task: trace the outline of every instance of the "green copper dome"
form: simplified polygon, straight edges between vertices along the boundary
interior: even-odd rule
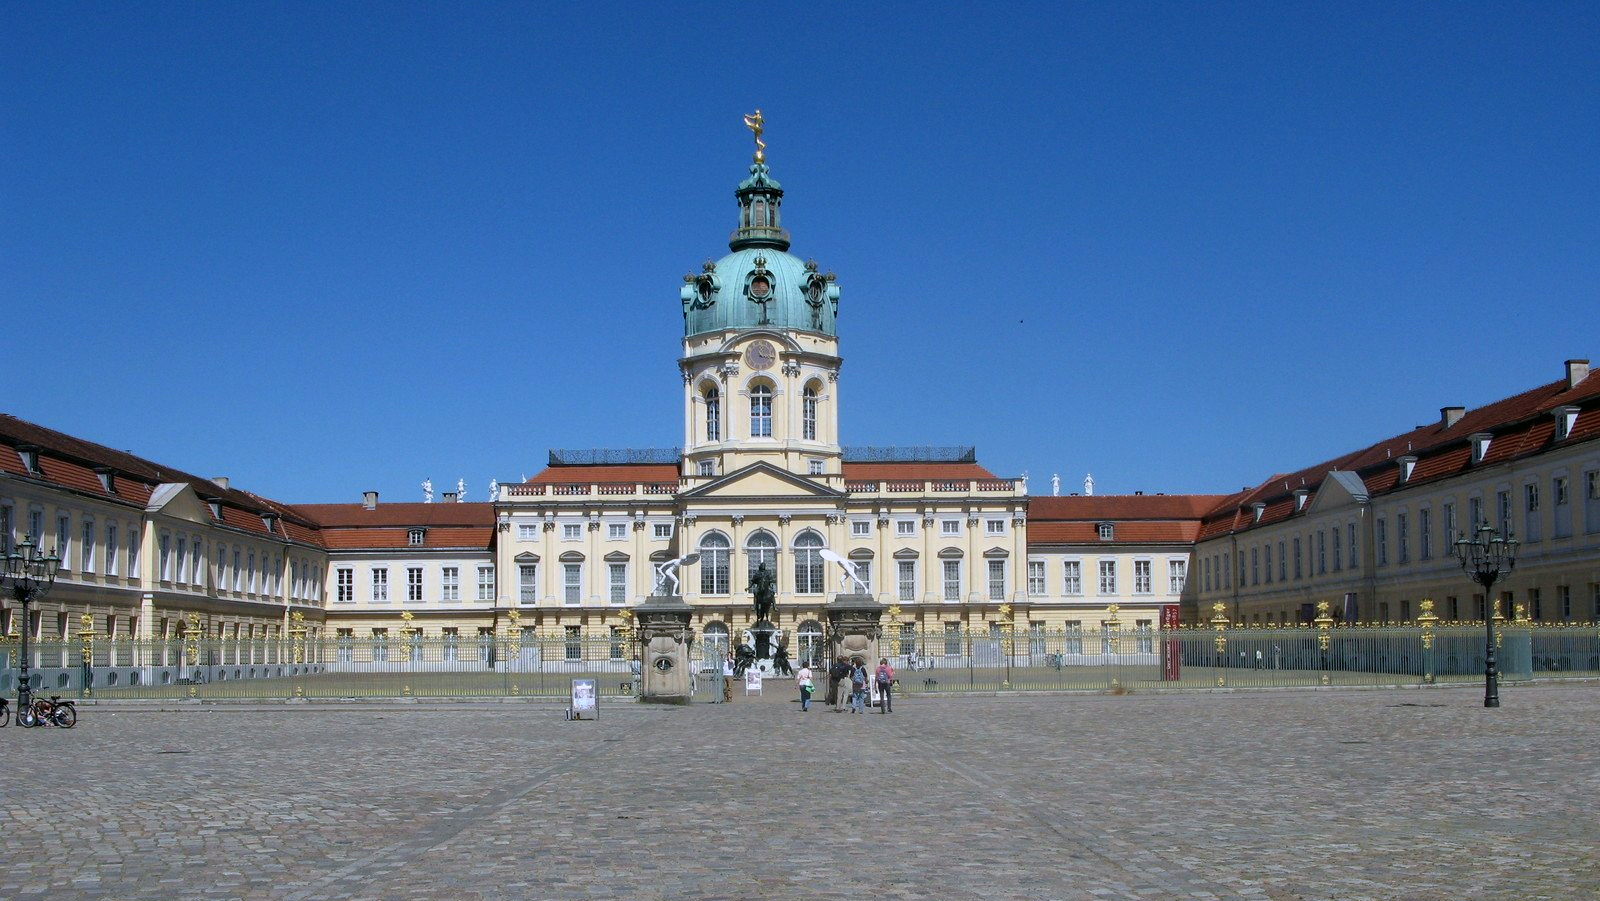
[[[839,291],[832,273],[821,273],[814,261],[803,261],[788,252],[789,234],[780,226],[781,186],[772,178],[764,162],[753,162],[749,176],[736,190],[740,211],[739,225],[730,238],[731,253],[714,262],[706,261],[700,273],[686,274],[680,293],[684,311],[686,336],[728,329],[763,328],[785,328],[834,335]]]

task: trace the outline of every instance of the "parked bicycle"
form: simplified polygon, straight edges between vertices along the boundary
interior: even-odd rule
[[[30,705],[19,709],[17,715],[18,725],[27,728],[52,724],[60,728],[71,728],[76,724],[77,718],[75,703],[70,700],[62,701],[58,695],[47,698],[35,698]]]
[[[10,710],[9,701],[4,698],[0,698],[0,728],[4,727],[9,723],[10,717]]]

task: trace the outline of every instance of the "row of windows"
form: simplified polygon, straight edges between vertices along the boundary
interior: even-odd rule
[[[1084,595],[1083,585],[1082,562],[1075,560],[1062,561],[1062,593],[1071,596]],[[1116,560],[1099,560],[1097,564],[1097,593],[1101,595],[1115,595],[1118,591],[1118,568]],[[1152,594],[1154,590],[1154,565],[1152,560],[1133,560],[1133,594]],[[1184,559],[1168,559],[1167,564],[1168,594],[1181,595],[1186,584],[1188,562]],[[1048,592],[1045,561],[1029,560],[1028,565],[1028,595],[1033,596],[1046,596]]]
[[[1339,572],[1347,565],[1352,571],[1359,568],[1357,524],[1351,522],[1319,530],[1306,536],[1304,546],[1301,536],[1264,542],[1249,549],[1237,551],[1237,569],[1240,587],[1290,581],[1304,579],[1308,573],[1323,575],[1330,571]],[[1234,571],[1230,557],[1226,552],[1201,557],[1201,584],[1204,591],[1221,590],[1234,587]],[[1307,558],[1303,552],[1309,545],[1312,557]]]
[[[440,567],[439,592],[438,601],[443,602],[457,602],[462,600],[461,569],[458,565]],[[390,601],[390,573],[387,566],[371,569],[369,601],[375,603],[386,603]],[[338,568],[335,572],[336,590],[334,599],[336,603],[355,603],[355,574],[352,568]],[[405,601],[409,603],[425,602],[423,567],[405,567]],[[494,566],[478,566],[476,572],[476,601],[491,602],[495,599]]]
[[[29,509],[26,524],[16,523],[13,508],[10,504],[0,506],[0,554],[10,554],[15,548],[18,540],[15,529],[24,524],[23,534],[32,538],[43,554],[53,552],[59,557],[59,569],[67,573],[76,572],[83,576],[93,575],[101,565],[107,577],[120,577],[125,571],[131,580],[139,577],[139,533],[136,525],[124,526],[115,521],[106,523],[102,534],[93,518],[83,515],[78,530],[73,529],[71,512],[57,512],[53,544],[48,540],[44,510],[41,506]]]
[[[749,436],[753,438],[771,438],[773,433],[773,388],[768,384],[758,382],[751,387],[749,393]],[[701,394],[705,410],[705,433],[708,442],[722,441],[722,420],[721,397],[719,390],[715,385],[707,385]],[[802,394],[801,419],[801,440],[818,440],[817,417],[819,395],[818,388],[813,384],[806,387]]]
[[[540,525],[533,523],[520,523],[518,527],[517,536],[519,541],[535,541],[539,539]],[[562,540],[581,540],[583,536],[584,524],[580,523],[560,523]],[[611,522],[605,523],[608,540],[625,540],[628,536],[628,523]],[[652,537],[656,540],[668,540],[673,536],[673,523],[652,523]],[[599,522],[594,526],[598,528]]]

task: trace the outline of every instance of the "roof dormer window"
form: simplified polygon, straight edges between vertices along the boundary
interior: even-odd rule
[[[264,527],[269,534],[274,534],[277,530],[278,514],[274,513],[263,513],[261,517]]]
[[[426,529],[417,528],[408,531],[408,546],[423,546],[425,538]]]
[[[1567,405],[1555,408],[1552,412],[1555,418],[1555,440],[1559,441],[1565,439],[1571,434],[1580,410],[1579,406],[1571,405]]]
[[[222,502],[220,498],[207,498],[206,501],[210,509],[211,514],[216,521],[221,522],[223,519],[223,513]]]
[[[39,465],[39,447],[30,445],[17,445],[16,451],[21,459],[26,474],[35,476],[42,475]]]
[[[1255,502],[1251,504],[1252,512],[1252,524],[1259,523],[1263,516],[1266,506],[1265,502]]]
[[[108,467],[97,467],[94,471],[98,477],[104,491],[108,494],[116,495],[115,482],[115,471]]]
[[[1471,450],[1471,460],[1474,464],[1482,462],[1487,455],[1493,436],[1488,432],[1479,432],[1470,436]]]
[[[1294,502],[1294,509],[1297,513],[1303,511],[1309,501],[1310,493],[1307,489],[1297,489],[1293,492]]]
[[[1114,527],[1112,523],[1108,522],[1102,522],[1098,524],[1097,530],[1099,539],[1103,541],[1113,540],[1114,536]]]
[[[1399,457],[1397,461],[1399,471],[1398,476],[1398,484],[1406,484],[1410,479],[1418,460],[1417,456],[1411,455]]]

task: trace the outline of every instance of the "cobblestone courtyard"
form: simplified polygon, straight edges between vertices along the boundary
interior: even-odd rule
[[[1600,885],[1600,684],[1506,688],[1503,709],[1484,711],[1480,689],[905,698],[892,716],[800,711],[786,694],[678,710],[609,703],[595,722],[567,723],[554,703],[288,707],[280,705],[172,712],[105,705],[86,706],[78,729],[0,730],[7,770],[0,813],[0,899],[475,899],[526,898],[735,899],[1087,898],[1434,899],[1595,897]]]

